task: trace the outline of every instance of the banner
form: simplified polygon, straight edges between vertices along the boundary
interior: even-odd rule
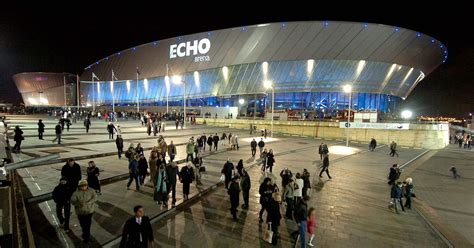
[[[349,122],[351,123],[345,122],[339,122],[339,127],[342,128],[351,128],[372,129],[392,129],[398,130],[402,129],[405,130],[409,129],[409,123],[376,123],[356,122]]]

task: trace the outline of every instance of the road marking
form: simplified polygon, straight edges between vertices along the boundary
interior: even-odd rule
[[[419,147],[414,147],[414,149],[415,149],[419,150],[423,148]]]
[[[403,146],[401,148],[409,149],[409,147]]]
[[[35,182],[35,184],[39,191],[40,190],[41,192],[41,189],[38,184],[38,183]]]

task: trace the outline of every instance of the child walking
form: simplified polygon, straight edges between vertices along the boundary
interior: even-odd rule
[[[308,245],[312,247],[314,246],[313,241],[315,236],[316,222],[316,212],[314,207],[311,207],[308,212],[308,216],[307,225],[308,233],[311,235],[309,240]]]

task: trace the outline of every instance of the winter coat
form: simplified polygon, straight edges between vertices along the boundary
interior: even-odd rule
[[[187,142],[186,149],[187,154],[193,154],[194,152],[194,144],[191,142],[189,142],[188,144]]]
[[[398,179],[400,175],[400,171],[399,169],[395,167],[391,167],[390,170],[389,174],[388,179],[394,181]]]
[[[240,188],[238,183],[233,181],[229,184],[228,193],[230,197],[231,205],[238,206],[239,202]]]
[[[67,179],[67,183],[71,188],[71,190],[75,190],[77,188],[78,184],[78,182],[82,179],[82,175],[80,166],[76,163],[74,163],[72,167],[70,166],[66,163],[62,168],[61,172],[61,176],[66,178]]]
[[[303,182],[304,182],[303,187],[306,188],[311,188],[310,177],[310,176],[309,172],[304,172],[302,176]]]
[[[131,160],[129,163],[129,173],[134,175],[138,175],[138,161],[134,160]]]
[[[226,178],[230,179],[232,176],[232,174],[234,167],[233,163],[229,162],[226,162],[224,165],[223,170],[222,168],[221,173],[225,175],[225,179]]]
[[[289,181],[292,177],[292,175],[291,171],[285,172],[285,170],[282,170],[280,174],[280,175],[282,179],[282,185],[286,186],[289,182]]]
[[[59,203],[63,204],[70,201],[73,191],[71,189],[68,184],[59,184],[59,185],[55,187],[52,193],[52,199],[53,199],[55,203]]]
[[[271,222],[272,226],[278,226],[280,225],[281,215],[280,210],[279,203],[277,202],[272,198],[270,198],[267,208],[268,213],[267,216],[267,222]]]
[[[123,139],[120,137],[116,139],[116,143],[117,149],[123,149]]]
[[[317,224],[316,219],[313,215],[313,218],[308,218],[307,223],[307,225],[308,233],[313,234],[314,234]]]
[[[268,167],[272,167],[275,161],[274,156],[274,154],[272,153],[268,153],[267,156],[267,165]]]
[[[260,204],[264,205],[268,204],[273,192],[269,186],[263,183],[262,183],[259,188],[260,200]]]
[[[293,199],[294,195],[294,186],[293,184],[295,183],[290,183],[292,184],[287,184],[284,190],[283,197],[284,198],[289,198]]]
[[[322,167],[324,168],[328,168],[329,166],[329,160],[328,156],[325,156],[323,159],[323,163]]]
[[[144,158],[140,158],[138,162],[138,171],[140,175],[146,175],[148,170],[148,163],[146,159],[146,158],[142,157]]]
[[[45,126],[44,123],[40,122],[38,122],[38,132],[43,133],[44,131]]]
[[[299,204],[298,204],[294,213],[294,218],[297,223],[301,222],[302,221],[306,221],[307,219],[307,214],[308,210],[307,209],[307,205],[305,202],[301,201],[300,202]]]
[[[98,168],[94,166],[95,167],[88,167],[87,170],[87,178],[88,186],[91,188],[98,190],[100,186],[100,182],[99,181],[98,176],[100,173]]]
[[[262,140],[258,142],[258,147],[264,148],[263,147],[265,146],[265,142]]]
[[[214,144],[217,144],[219,140],[219,136],[215,135],[214,134],[213,139]],[[225,139],[224,137],[223,139]]]
[[[243,192],[244,191],[249,191],[251,188],[251,183],[249,175],[244,175],[241,180],[240,182],[240,186]]]
[[[297,197],[302,197],[302,189],[304,185],[304,183],[303,179],[299,178],[298,177],[295,181],[295,185],[296,184],[298,188],[295,188],[294,191],[294,196]]]
[[[399,186],[396,185],[392,186],[391,191],[391,198],[400,199],[402,198],[403,191],[402,187],[397,187]]]
[[[157,167],[158,169],[157,162],[157,158],[155,157],[150,157],[148,161],[148,166],[150,169],[150,177],[152,182],[155,183],[156,177]]]
[[[76,214],[80,215],[84,215],[91,214],[94,212],[95,208],[95,203],[97,199],[96,193],[95,191],[88,188],[86,191],[81,191],[78,189],[72,194],[71,199],[71,204],[75,206],[75,208]]]
[[[20,129],[14,129],[15,134],[14,135],[14,141],[18,141],[17,142],[25,139],[24,138],[23,135],[22,137],[23,131]]]
[[[192,167],[190,168],[189,168],[186,166],[184,166],[181,170],[179,174],[181,183],[192,183],[194,179],[194,171]]]
[[[177,166],[173,166],[170,164],[169,164],[165,167],[168,178],[168,183],[171,185],[176,185],[176,178],[178,175],[178,168]]]
[[[127,220],[123,229],[122,236],[120,244],[120,248],[131,248],[140,247],[140,239],[146,242],[149,241],[154,241],[153,232],[150,222],[149,217],[145,216],[141,217],[141,224],[138,224],[135,216]]]
[[[55,134],[61,134],[62,133],[62,129],[60,125],[59,124],[55,126]]]
[[[167,193],[167,186],[166,182],[168,179],[166,172],[166,169],[159,169],[157,170],[156,183],[156,192],[165,193]]]
[[[256,149],[257,145],[257,143],[254,139],[250,144],[252,149]]]
[[[213,143],[213,139],[210,135],[207,140],[207,143],[210,147]]]
[[[171,145],[167,146],[168,153],[169,157],[171,155],[176,155],[176,148],[174,144],[169,144]]]

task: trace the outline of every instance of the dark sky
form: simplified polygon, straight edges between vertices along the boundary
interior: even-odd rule
[[[274,1],[272,8],[243,2],[234,1],[223,3],[220,11],[210,10],[208,6],[190,6],[183,4],[179,6],[115,5],[111,7],[86,4],[53,9],[42,6],[23,6],[5,7],[0,10],[0,97],[10,101],[20,100],[19,94],[4,94],[9,89],[15,89],[11,77],[16,73],[32,71],[65,72],[80,74],[87,65],[118,51],[152,41],[191,33],[252,24],[286,21],[309,20],[331,20],[354,21],[380,23],[412,29],[432,36],[444,43],[448,47],[449,55],[448,60],[419,84],[404,103],[405,107],[413,109],[417,115],[425,114],[457,116],[461,117],[474,110],[474,88],[471,83],[474,82],[474,47],[473,18],[469,6],[440,4],[433,2],[431,8],[424,4],[417,5],[395,1],[374,10],[374,6],[329,6],[315,5],[310,7],[305,3],[289,2],[284,5]]]

